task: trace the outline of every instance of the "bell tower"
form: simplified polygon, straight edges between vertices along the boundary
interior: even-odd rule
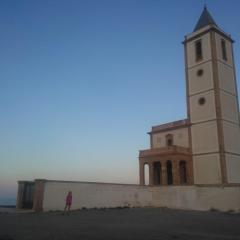
[[[220,29],[210,14],[206,7],[205,7],[193,32],[185,37],[184,45],[185,47],[185,61],[187,88],[187,100],[188,118],[191,124],[190,131],[190,138],[193,160],[193,166],[194,184],[213,185],[227,185],[240,183],[240,129],[238,100],[233,52],[233,41],[231,37]]]

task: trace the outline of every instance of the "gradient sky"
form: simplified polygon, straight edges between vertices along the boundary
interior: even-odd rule
[[[186,118],[184,58],[182,41],[185,35],[192,31],[203,9],[204,0],[66,0],[0,0],[0,7],[0,139],[0,204],[16,196],[17,180],[32,180],[36,178],[129,183],[138,183],[138,150],[149,148],[149,138],[147,134],[151,126]],[[239,29],[240,17],[240,1],[232,0],[208,0],[208,8],[218,25],[226,32],[231,33],[236,42],[234,47],[238,81],[240,74],[240,33]]]

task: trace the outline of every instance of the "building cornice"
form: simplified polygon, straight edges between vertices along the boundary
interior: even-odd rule
[[[227,39],[231,42],[234,43],[234,40],[230,37],[232,36],[224,32],[218,28],[217,28],[213,25],[209,25],[208,27],[201,31],[187,35],[185,36],[185,40],[181,43],[185,44],[198,38],[207,33],[212,31],[217,33],[223,37]]]
[[[155,126],[152,127],[152,131],[147,133],[150,134],[151,136],[151,134],[163,132],[175,130],[181,128],[186,128],[190,126],[191,125],[189,120],[188,119],[184,119],[182,120],[171,122],[168,123]]]
[[[139,158],[155,156],[170,155],[180,155],[178,154],[187,155],[191,155],[191,153],[190,148],[183,147],[174,145],[172,146],[164,147],[160,148],[156,148],[144,150],[139,151]]]

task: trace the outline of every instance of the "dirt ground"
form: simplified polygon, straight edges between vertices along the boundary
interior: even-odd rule
[[[165,240],[172,239],[197,240],[202,240],[206,239],[211,240],[220,240],[240,239],[240,214],[213,212],[186,211],[165,209],[161,208],[138,208],[134,209],[118,209],[96,210],[84,210],[71,212],[69,216],[67,215],[63,216],[60,212],[38,213],[0,213],[0,240],[27,240],[31,239],[38,240],[83,240],[87,239],[94,240],[105,239],[118,240],[122,239],[135,240],[157,240],[161,239]]]

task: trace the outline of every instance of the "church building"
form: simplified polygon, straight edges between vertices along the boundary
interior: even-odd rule
[[[165,207],[177,209],[207,210],[216,209],[223,211],[233,211],[240,212],[240,128],[238,99],[233,51],[233,41],[230,35],[221,30],[205,7],[192,33],[185,36],[184,42],[185,56],[187,115],[186,119],[176,121],[152,127],[149,133],[150,139],[150,149],[139,151],[139,164],[140,184],[101,183],[97,182],[63,181],[56,180],[38,179],[31,181],[18,181],[17,209],[30,209],[36,211],[64,210],[66,194],[71,191],[73,195],[72,209],[130,207]]]
[[[152,127],[149,133],[150,137],[150,149],[140,151],[139,157],[140,179],[140,184],[145,185],[146,177],[145,175],[149,176],[149,186],[162,185],[190,185],[194,184],[201,185],[234,185],[240,183],[240,130],[238,98],[234,60],[233,53],[233,41],[230,35],[224,32],[216,23],[205,6],[204,9],[192,33],[187,35],[184,40],[185,58],[186,86],[187,112],[187,118],[182,120],[172,122]],[[146,164],[148,166],[149,174],[145,174]]]

